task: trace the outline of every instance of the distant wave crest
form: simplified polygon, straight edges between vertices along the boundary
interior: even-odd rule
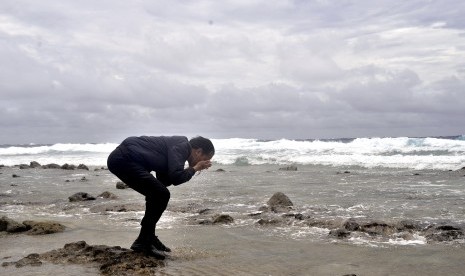
[[[216,154],[213,160],[216,164],[234,165],[238,166],[268,164],[287,165],[285,164],[348,166],[379,167],[422,169],[457,169],[465,166],[465,142],[464,135],[444,138],[427,137],[423,138],[398,137],[394,138],[367,138],[345,139],[311,140],[291,140],[285,139],[264,141],[266,140],[233,138],[229,139],[212,139],[216,149]],[[62,143],[51,145],[0,146],[0,152],[1,162],[5,165],[12,165],[36,161],[44,163],[83,163],[100,166],[105,165],[107,156],[117,145],[113,143],[93,144],[67,144]]]

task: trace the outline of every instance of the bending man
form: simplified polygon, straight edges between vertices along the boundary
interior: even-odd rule
[[[182,136],[164,137],[143,136],[139,137],[130,137],[124,140],[109,156],[107,161],[108,169],[131,188],[145,196],[146,204],[145,214],[141,222],[140,234],[131,246],[132,250],[145,253],[158,259],[165,259],[164,252],[172,251],[162,243],[155,234],[155,227],[166,207],[170,198],[170,193],[166,186],[181,184],[190,180],[195,172],[207,169],[211,166],[211,159],[215,152],[214,146],[210,140],[202,137],[195,137],[190,140]],[[151,173],[152,171],[156,172],[156,178]],[[189,167],[184,167],[187,160]]]

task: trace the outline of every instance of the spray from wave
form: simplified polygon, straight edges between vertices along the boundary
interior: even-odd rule
[[[345,139],[315,140],[291,140],[285,139],[265,141],[256,139],[243,139],[239,138],[223,139],[212,139],[216,149],[214,160],[217,164],[242,166],[268,164],[285,165],[291,164],[304,165],[318,165],[376,167],[423,169],[457,169],[465,166],[465,135],[451,137],[439,137],[411,138],[407,137],[389,138],[367,138]],[[96,166],[105,166],[108,154],[118,145],[113,143],[93,144],[82,144],[27,145],[5,146],[0,146],[0,164],[9,166],[37,161],[44,164],[49,163],[83,163]]]

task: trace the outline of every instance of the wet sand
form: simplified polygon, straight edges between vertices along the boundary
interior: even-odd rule
[[[216,208],[221,212],[227,212],[236,218],[258,209],[274,191],[282,190],[296,199],[299,208],[309,197],[316,202],[328,201],[332,197],[322,198],[327,191],[334,193],[335,189],[331,181],[337,179],[345,179],[337,188],[346,187],[350,184],[359,182],[366,186],[370,181],[376,183],[380,175],[375,172],[361,176],[337,174],[337,169],[312,167],[295,173],[272,170],[277,168],[227,168],[225,173],[213,173],[202,175],[185,186],[172,189],[172,198],[169,209],[161,222],[157,234],[164,243],[174,250],[158,270],[160,275],[397,275],[463,275],[465,251],[462,243],[438,243],[417,245],[373,244],[358,244],[326,238],[316,239],[311,235],[296,236],[294,231],[301,231],[284,227],[261,227],[241,221],[231,225],[194,225],[182,219],[192,214],[178,211],[191,204],[205,208]],[[19,221],[30,219],[49,219],[58,221],[67,227],[63,233],[36,236],[0,233],[0,262],[16,261],[32,253],[41,253],[60,248],[69,243],[83,240],[92,245],[103,244],[128,248],[138,233],[138,220],[142,214],[138,212],[99,214],[88,211],[92,206],[109,203],[140,203],[143,199],[132,190],[115,190],[116,179],[106,171],[22,170],[15,168],[1,168],[0,216],[5,215]],[[0,275],[45,275],[49,274],[64,275],[98,275],[99,271],[95,264],[83,265],[55,265],[46,263],[41,266],[17,268],[13,266],[0,267]],[[78,191],[91,192],[94,196],[106,190],[114,192],[120,199],[112,201],[98,200],[86,203],[69,203],[67,197]],[[421,176],[403,173],[395,181],[414,181],[437,178],[439,183],[450,177],[459,186],[462,175],[453,176],[421,172]],[[315,195],[296,197],[304,188],[313,191]],[[277,186],[284,179],[288,180],[289,187]],[[348,199],[357,204],[363,196]],[[314,203],[309,210],[316,212],[315,206],[322,206]],[[20,178],[12,178],[12,173],[17,173]],[[308,181],[308,175],[318,177]],[[251,202],[257,206],[242,206]],[[302,182],[304,186],[300,187],[293,184]],[[391,175],[385,174],[384,178],[391,179]],[[309,187],[312,181],[319,184]],[[238,188],[239,183],[249,184]],[[327,238],[327,231],[321,235]],[[169,219],[177,215],[175,220]]]
[[[314,242],[310,241],[286,239],[264,235],[250,229],[213,226],[201,227],[191,226],[176,229],[164,230],[158,233],[165,243],[171,246],[173,251],[165,262],[165,267],[159,267],[159,275],[344,275],[348,274],[365,275],[463,275],[465,252],[462,247],[441,245],[388,247],[380,248],[343,244]],[[114,232],[89,230],[77,227],[63,233],[44,236],[11,235],[0,237],[1,247],[0,260],[11,261],[35,252],[40,253],[63,247],[65,243],[84,240],[89,244],[119,245],[126,248],[138,231]],[[54,273],[58,275],[99,275],[98,268],[93,266],[59,265],[45,264],[39,267],[26,267],[18,268],[12,267],[0,268],[0,275],[44,275]]]

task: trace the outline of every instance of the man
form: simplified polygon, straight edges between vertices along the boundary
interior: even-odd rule
[[[172,184],[177,185],[189,181],[196,172],[211,167],[211,159],[215,152],[214,146],[210,140],[199,136],[190,140],[182,136],[165,137],[142,136],[127,138],[110,154],[107,161],[108,169],[131,188],[145,196],[146,208],[144,216],[141,222],[141,229],[139,235],[132,245],[131,249],[159,259],[165,259],[165,252],[172,251],[162,243],[155,234],[155,226],[166,208],[171,195],[167,187]],[[151,174],[152,170],[156,173],[156,178]],[[184,167],[187,160],[189,167]]]

